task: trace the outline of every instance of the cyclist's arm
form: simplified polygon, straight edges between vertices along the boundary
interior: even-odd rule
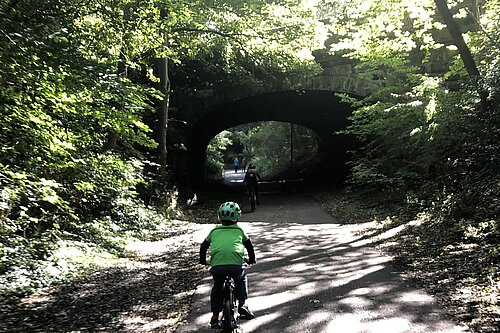
[[[206,258],[206,254],[208,249],[210,245],[210,242],[206,240],[205,240],[201,243],[200,247],[199,256],[200,258],[199,263],[203,265],[206,265],[207,263]]]
[[[250,264],[254,264],[256,263],[256,259],[253,245],[250,239],[247,239],[247,240],[243,242],[243,244],[247,250]]]

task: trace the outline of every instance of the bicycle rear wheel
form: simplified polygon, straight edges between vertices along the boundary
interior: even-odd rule
[[[232,303],[230,299],[226,299],[223,306],[223,317],[222,324],[223,332],[226,333],[232,333],[232,320],[233,322],[232,313]]]

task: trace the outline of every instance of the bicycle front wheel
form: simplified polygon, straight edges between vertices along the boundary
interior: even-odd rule
[[[222,327],[224,333],[232,333],[232,308],[232,304],[230,299],[226,299],[224,303],[223,308],[223,319],[222,323],[223,323]]]

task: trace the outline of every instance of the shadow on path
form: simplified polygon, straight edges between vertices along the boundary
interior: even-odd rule
[[[256,332],[263,333],[270,332],[314,332],[364,333],[371,332],[395,333],[404,332],[467,332],[467,330],[452,323],[444,311],[437,306],[433,298],[424,292],[413,287],[393,266],[390,258],[382,255],[370,246],[369,240],[354,236],[357,225],[340,225],[321,209],[320,205],[305,195],[295,194],[288,195],[264,193],[262,197],[263,204],[258,207],[256,212],[243,215],[239,223],[249,233],[256,248],[258,264],[249,269],[250,298],[247,304],[258,317],[241,325],[245,333]],[[191,313],[186,323],[177,329],[176,333],[197,332],[216,332],[207,329],[210,316],[209,297],[211,279],[208,273],[195,294]]]

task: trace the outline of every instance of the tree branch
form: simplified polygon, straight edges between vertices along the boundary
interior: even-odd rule
[[[456,45],[465,67],[480,97],[483,109],[486,107],[488,94],[487,93],[482,86],[482,78],[469,48],[465,42],[461,32],[447,4],[447,0],[435,0],[436,5],[440,14],[448,28],[454,44]]]
[[[223,37],[227,37],[231,38],[238,37],[261,38],[261,36],[241,33],[232,33],[224,32],[213,29],[209,29],[187,28],[176,28],[171,31],[174,32],[190,32],[205,33],[209,33],[219,35]]]

